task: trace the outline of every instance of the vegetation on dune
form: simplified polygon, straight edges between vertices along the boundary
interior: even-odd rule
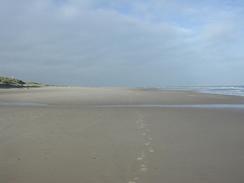
[[[13,86],[20,87],[24,85],[26,83],[24,81],[13,78],[5,77],[0,77],[0,84],[2,85],[9,86]]]
[[[38,87],[43,86],[39,83],[33,82],[26,82],[18,79],[7,77],[0,76],[0,87],[5,88],[9,88],[13,87],[17,88],[26,87]]]

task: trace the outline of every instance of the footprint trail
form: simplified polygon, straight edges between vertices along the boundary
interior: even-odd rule
[[[137,155],[136,159],[137,163],[137,169],[134,174],[134,178],[133,176],[128,182],[129,183],[138,183],[138,182],[143,175],[149,170],[148,163],[148,159],[147,157],[149,153],[154,153],[155,151],[152,145],[153,145],[152,140],[151,131],[148,124],[144,119],[144,116],[140,113],[138,113],[138,118],[135,123],[136,123],[136,127],[139,132],[139,133],[143,139],[143,142],[141,152],[138,152]]]

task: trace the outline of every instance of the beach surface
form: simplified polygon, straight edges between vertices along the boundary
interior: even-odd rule
[[[196,93],[189,91],[164,91],[152,89],[105,88],[57,87],[45,87],[41,88],[21,89],[0,89],[0,183],[64,183],[71,182],[94,183],[204,183],[244,183],[244,97]]]

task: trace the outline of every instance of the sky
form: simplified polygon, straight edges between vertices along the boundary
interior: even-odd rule
[[[44,83],[62,85],[95,86],[157,87],[174,86],[209,85],[244,85],[244,0],[238,0],[20,0],[0,0],[0,75],[11,76],[25,80],[30,80]]]

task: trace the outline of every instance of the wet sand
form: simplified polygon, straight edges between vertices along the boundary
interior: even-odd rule
[[[45,88],[25,89],[0,89],[0,183],[51,183],[55,182],[62,183],[73,182],[96,183],[156,183],[160,182],[173,183],[244,183],[244,109],[240,107],[228,107],[237,104],[241,107],[244,103],[244,97],[203,94],[181,91],[167,91],[119,88],[86,88],[49,87]],[[205,107],[195,107],[203,104]],[[212,104],[216,107],[206,107]],[[217,107],[225,104],[226,107]]]

